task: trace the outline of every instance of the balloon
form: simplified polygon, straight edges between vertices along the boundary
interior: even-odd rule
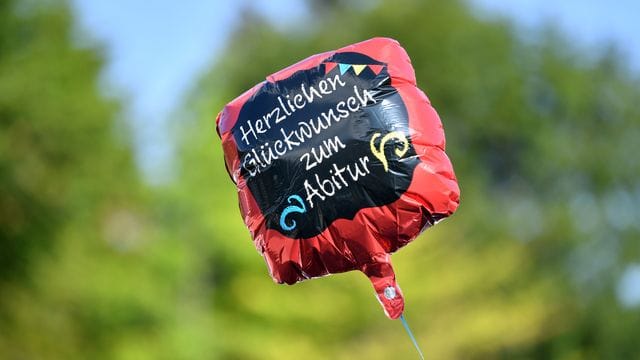
[[[359,269],[369,278],[388,317],[398,318],[404,310],[403,294],[397,284],[389,255],[409,243],[424,230],[455,211],[459,203],[459,189],[452,165],[445,153],[445,138],[441,121],[424,93],[417,86],[413,68],[405,50],[393,39],[375,38],[333,51],[317,54],[275,73],[225,106],[216,119],[217,130],[222,142],[227,170],[237,187],[241,213],[257,249],[264,257],[271,275],[276,282],[291,284],[310,278]]]

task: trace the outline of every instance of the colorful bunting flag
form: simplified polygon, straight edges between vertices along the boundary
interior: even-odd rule
[[[327,74],[337,66],[338,64],[334,62],[326,62],[324,63],[325,67],[325,75]]]
[[[364,69],[367,65],[352,65],[353,68],[356,75],[359,75]]]
[[[352,65],[348,64],[339,63],[338,65],[340,70],[340,74],[343,75],[344,75]]]
[[[375,75],[378,75],[381,71],[383,69],[383,65],[368,65],[369,68],[373,71]]]
[[[325,62],[325,74],[327,74],[337,67],[340,69],[340,74],[343,75],[351,68],[353,68],[355,74],[358,75],[366,68],[368,68],[377,76],[383,69],[384,65],[364,64],[351,64],[331,62]]]

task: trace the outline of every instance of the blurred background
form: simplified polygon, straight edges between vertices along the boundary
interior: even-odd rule
[[[236,191],[225,170],[213,120],[224,104],[277,70],[317,52],[331,50],[378,35],[397,38],[411,56],[419,82],[442,117],[451,157],[463,192],[460,210],[392,257],[407,300],[406,315],[428,359],[640,359],[640,55],[640,5],[633,1],[568,1],[558,2],[477,0],[433,1],[350,1],[342,0],[201,2],[181,1],[0,0],[0,359],[410,359],[418,357],[400,323],[385,318],[365,276],[347,273],[287,286],[274,284],[239,215]]]

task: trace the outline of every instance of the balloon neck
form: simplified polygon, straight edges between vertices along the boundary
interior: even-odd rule
[[[370,280],[375,290],[377,297],[383,308],[387,316],[391,319],[396,319],[400,317],[404,309],[404,300],[401,290],[397,284],[392,266],[389,262],[381,262],[377,263],[371,263],[363,266],[362,271]]]

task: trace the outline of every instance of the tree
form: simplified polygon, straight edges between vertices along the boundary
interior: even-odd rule
[[[100,93],[98,78],[103,62],[100,52],[95,48],[79,45],[72,30],[72,19],[65,3],[56,1],[40,4],[33,2],[0,1],[0,329],[0,358],[70,358],[80,356],[79,352],[96,347],[102,341],[96,328],[103,332],[107,329],[94,315],[109,300],[105,297],[88,302],[104,284],[95,284],[97,277],[89,265],[103,261],[97,254],[112,256],[113,249],[123,241],[120,233],[110,237],[111,228],[122,227],[124,218],[140,206],[140,185],[132,158],[131,147],[122,123],[118,119],[119,103],[114,99],[108,99]],[[93,284],[92,292],[87,290],[87,283]]]
[[[3,1],[0,10],[2,20],[0,34],[0,107],[1,126],[0,141],[2,148],[0,155],[0,230],[3,250],[0,255],[0,282],[25,276],[37,251],[52,250],[60,227],[89,208],[91,213],[97,206],[96,201],[102,201],[135,181],[135,173],[131,161],[128,140],[119,133],[114,120],[118,110],[116,101],[105,99],[99,92],[97,81],[102,62],[95,49],[80,48],[72,43],[71,20],[67,10],[58,4],[40,5],[31,4],[19,9],[13,1]]]

